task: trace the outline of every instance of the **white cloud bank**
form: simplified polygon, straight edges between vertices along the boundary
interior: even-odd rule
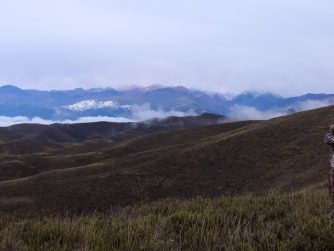
[[[291,112],[291,108],[295,112],[300,112],[320,108],[332,105],[334,105],[334,99],[326,99],[324,100],[309,100],[303,101],[295,105],[282,108],[278,109],[278,108],[265,111],[261,111],[253,107],[249,106],[235,105],[230,109],[228,116],[231,120],[238,120],[236,121],[245,120],[265,120],[273,118],[287,115]]]
[[[75,120],[62,120],[64,121],[57,120],[46,120],[39,117],[30,118],[23,116],[8,117],[6,116],[0,116],[0,126],[2,127],[25,123],[34,124],[44,124],[46,125],[56,123],[70,123],[68,124],[77,123],[84,123],[101,121],[112,122],[118,122],[122,123],[127,122],[135,122],[135,120],[130,119],[123,117],[111,117],[105,116],[85,117],[81,117]]]
[[[195,112],[191,111],[183,112],[174,110],[164,111],[162,108],[155,110],[151,108],[150,104],[144,104],[142,105],[135,105],[131,107],[132,117],[134,119],[138,121],[142,121],[151,119],[156,118],[160,119],[165,118],[170,116],[174,116],[181,117],[186,116],[195,115]]]
[[[30,118],[23,116],[7,117],[9,116],[0,116],[0,126],[3,127],[18,124],[28,123],[33,124],[44,124],[46,125],[56,123],[66,123],[70,124],[77,123],[85,123],[102,121],[109,122],[116,122],[120,123],[131,122],[138,122],[148,120],[155,118],[162,119],[171,116],[176,116],[180,117],[192,115],[196,115],[193,111],[185,112],[176,111],[176,110],[165,111],[162,109],[153,110],[149,104],[144,104],[142,105],[135,105],[131,106],[131,118],[122,117],[100,116],[90,116],[80,117],[76,119],[72,120],[68,119],[64,120],[49,120],[38,117]]]
[[[307,100],[303,102],[300,103],[294,107],[296,111],[304,111],[308,110],[315,109],[332,105],[334,104],[334,100],[330,99],[326,99],[324,100]]]
[[[237,105],[233,106],[228,115],[229,118],[233,120],[263,120],[270,119],[276,117],[287,115],[287,112],[279,111],[260,111],[254,107],[246,106]]]

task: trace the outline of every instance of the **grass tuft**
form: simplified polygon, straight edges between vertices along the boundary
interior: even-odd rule
[[[23,218],[3,217],[0,222],[0,244],[1,250],[144,250],[334,250],[334,228],[333,221],[329,212],[330,204],[326,191],[322,189],[315,189],[296,192],[292,192],[283,194],[271,193],[261,196],[227,196],[214,199],[197,198],[190,200],[163,200],[148,204],[131,206],[114,210],[107,214],[95,214],[78,216],[56,217]]]

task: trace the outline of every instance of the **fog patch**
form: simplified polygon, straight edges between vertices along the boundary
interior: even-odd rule
[[[106,122],[116,122],[120,123],[131,122],[135,122],[135,120],[130,119],[123,117],[113,117],[103,116],[85,117],[81,117],[77,119],[73,120],[68,119],[66,120],[49,120],[43,119],[39,117],[30,118],[23,116],[8,117],[6,116],[0,116],[0,126],[3,127],[9,126],[17,124],[21,124],[25,123],[32,124],[42,124],[47,125],[57,123],[65,123],[69,124],[78,123],[86,123],[103,121]]]
[[[66,120],[59,122],[62,123],[86,123],[102,121],[107,122],[114,122],[123,123],[132,122],[136,122],[135,120],[123,117],[118,117],[100,116],[93,116],[91,117],[81,117],[75,120]]]
[[[281,108],[272,109],[267,111],[261,111],[253,107],[249,106],[235,105],[231,108],[228,114],[229,119],[237,121],[244,120],[265,120],[286,115],[297,112],[301,112],[333,105],[334,103],[334,99],[327,99],[323,100],[310,100],[302,101],[296,104],[289,106]]]
[[[135,105],[131,106],[131,114],[130,118],[122,117],[100,116],[88,116],[80,117],[76,119],[52,120],[45,119],[38,117],[29,118],[25,116],[16,116],[12,117],[4,116],[0,116],[0,127],[4,127],[13,125],[26,123],[31,124],[42,124],[47,125],[57,123],[73,124],[76,123],[87,123],[103,121],[106,122],[112,122],[123,123],[132,122],[135,127],[137,122],[150,120],[155,118],[158,119],[162,119],[166,118],[170,116],[176,116],[181,117],[185,116],[196,115],[193,111],[184,112],[173,110],[165,111],[162,109],[153,110],[149,104],[144,104],[142,105]]]
[[[332,99],[327,99],[323,100],[308,100],[301,102],[292,108],[297,112],[305,111],[315,109],[324,107],[333,105],[334,104],[334,100]]]
[[[187,116],[196,115],[195,112],[191,111],[183,112],[182,111],[170,110],[166,111],[160,108],[160,109],[155,110],[151,108],[150,104],[143,104],[141,105],[133,105],[131,108],[132,117],[131,118],[138,121],[142,121],[149,120],[154,118],[161,119],[172,116],[182,117]]]
[[[255,108],[255,107],[236,105],[234,105],[230,110],[228,114],[229,119],[234,120],[240,121],[241,120],[265,120],[281,116],[287,115],[288,113],[289,112],[283,111],[277,111],[273,110],[269,111],[261,111]]]

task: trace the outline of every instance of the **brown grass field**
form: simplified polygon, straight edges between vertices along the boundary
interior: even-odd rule
[[[102,214],[98,213],[78,216],[65,216],[24,218],[9,216],[2,218],[0,222],[0,244],[1,250],[143,250],[266,250],[270,251],[279,250],[334,250],[334,228],[332,216],[328,213],[330,205],[326,189],[313,189],[281,194],[272,193],[262,196],[245,195],[241,196],[225,196],[212,199],[196,198],[189,200],[163,200],[147,204],[137,205],[121,208],[114,208],[109,212]]]

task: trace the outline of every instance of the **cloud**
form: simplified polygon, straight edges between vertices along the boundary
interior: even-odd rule
[[[117,122],[121,123],[132,122],[136,122],[135,120],[123,117],[118,117],[100,116],[95,116],[93,117],[81,117],[75,120],[67,120],[57,122],[59,123],[85,123],[101,121],[110,122]]]
[[[270,119],[276,117],[287,115],[288,113],[284,111],[273,111],[275,110],[269,111],[260,111],[255,108],[255,107],[236,105],[234,105],[230,110],[228,114],[228,117],[232,120],[238,120],[236,121],[243,120],[263,120]]]
[[[165,111],[162,109],[155,110],[151,108],[150,104],[145,103],[147,104],[139,105],[134,105],[131,107],[132,119],[139,121],[150,120],[148,119],[159,118],[165,118],[171,116],[183,117],[184,116],[194,115],[196,114],[192,111],[184,112],[173,110]]]
[[[66,123],[70,124],[77,123],[86,123],[102,121],[109,122],[116,122],[120,123],[133,122],[138,122],[148,120],[155,118],[162,119],[171,116],[177,116],[179,117],[191,115],[195,115],[195,113],[191,111],[187,112],[182,112],[173,110],[167,111],[161,109],[155,110],[150,108],[152,107],[148,104],[141,105],[136,105],[132,106],[131,111],[131,118],[121,117],[97,116],[90,116],[80,117],[76,119],[70,120],[72,119],[60,120],[49,120],[38,117],[29,118],[25,116],[18,116],[12,117],[4,116],[0,116],[0,126],[3,127],[19,124],[27,123],[34,124],[44,124],[46,125],[56,123]]]
[[[0,116],[0,126],[2,127],[25,123],[34,124],[44,124],[46,125],[56,123],[70,123],[68,124],[77,123],[85,123],[102,121],[111,122],[117,122],[121,123],[126,122],[135,122],[135,120],[130,119],[122,117],[109,117],[105,116],[85,117],[81,117],[75,120],[46,120],[38,117],[30,118],[23,116],[8,117],[6,116]]]
[[[290,113],[289,110],[293,110],[295,112],[300,112],[315,109],[332,105],[334,105],[334,99],[326,99],[324,100],[308,100],[300,102],[294,105],[282,108],[273,109],[266,111],[261,111],[253,107],[249,106],[235,105],[231,108],[227,116],[232,120],[265,120],[273,118],[287,115]]]
[[[300,103],[293,107],[292,108],[296,111],[298,112],[303,111],[320,108],[323,107],[329,106],[334,104],[334,100],[330,99],[325,99],[327,100],[307,100]]]
[[[47,120],[39,117],[29,118],[25,116],[18,116],[12,117],[4,116],[0,116],[0,126],[2,127],[25,123],[47,124],[60,123],[86,123],[102,121],[123,123],[128,122],[139,122],[149,120],[155,118],[162,119],[171,116],[175,116],[179,117],[196,115],[195,111],[191,111],[184,112],[173,110],[166,111],[162,109],[153,110],[149,104],[145,104],[141,105],[133,105],[131,108],[131,118],[121,117],[97,116],[91,116],[81,117],[72,120],[68,119],[64,120]],[[274,109],[267,111],[262,111],[250,106],[234,105],[227,114],[227,116],[231,121],[252,120],[265,120],[290,114],[289,109],[292,109],[296,112],[300,112],[323,107],[329,106],[334,104],[334,99],[327,99],[325,100],[307,100],[286,108]]]

